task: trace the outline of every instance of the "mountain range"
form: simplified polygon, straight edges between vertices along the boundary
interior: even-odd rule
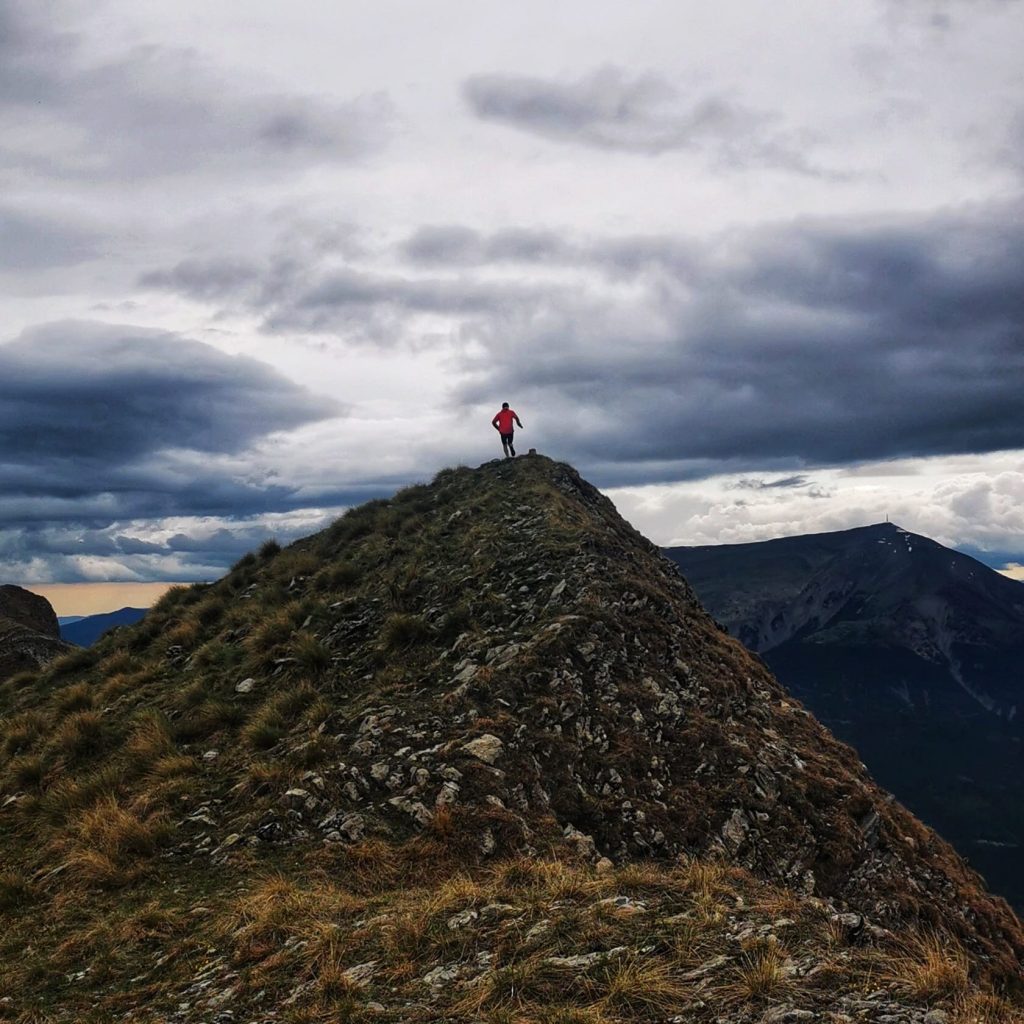
[[[1020,674],[1024,649],[1024,586],[968,556],[887,523],[857,529],[744,544],[671,548],[667,553],[678,564],[711,614],[776,672],[781,682],[841,738],[853,744],[880,781],[950,840],[1017,906],[1024,906],[1024,690]]]
[[[124,607],[115,611],[76,618],[70,622],[62,622],[60,627],[63,640],[86,648],[95,642],[107,631],[118,626],[131,625],[139,621],[145,616],[147,609],[143,608]]]
[[[1024,932],[1012,911],[947,844],[874,782],[863,764],[706,613],[674,565],[618,515],[610,501],[565,464],[533,456],[441,471],[433,482],[353,509],[326,530],[283,548],[268,542],[215,584],[174,588],[142,619],[0,691],[0,1012],[24,1021],[247,1021],[540,1022],[570,1024],[683,1020],[707,1024],[825,1020],[910,1024],[1019,1020]]]

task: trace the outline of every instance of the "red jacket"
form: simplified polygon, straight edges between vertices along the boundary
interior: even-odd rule
[[[513,432],[513,420],[520,425],[518,415],[511,409],[502,409],[496,415],[492,421],[492,425],[497,426],[500,433],[505,434],[509,434]]]

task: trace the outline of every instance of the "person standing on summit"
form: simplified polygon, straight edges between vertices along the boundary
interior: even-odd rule
[[[492,420],[492,425],[500,434],[503,450],[506,458],[515,456],[515,451],[513,443],[513,422],[521,428],[523,426],[517,414],[509,408],[509,403],[504,402],[501,409]]]

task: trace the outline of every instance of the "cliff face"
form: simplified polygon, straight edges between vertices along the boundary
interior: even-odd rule
[[[281,551],[268,544],[215,585],[172,591],[144,620],[53,666],[35,685],[1,693],[7,858],[28,873],[60,869],[60,888],[115,889],[131,877],[140,894],[185,892],[216,908],[281,872],[307,886],[324,872],[353,898],[368,886],[367,863],[382,888],[419,884],[431,864],[463,872],[524,871],[485,907],[469,899],[464,922],[443,924],[452,934],[542,899],[523,864],[556,857],[609,870],[643,861],[652,895],[680,885],[672,864],[717,861],[718,882],[698,885],[713,903],[727,877],[757,879],[783,893],[794,913],[882,942],[887,929],[939,928],[976,973],[1015,984],[1024,942],[1017,919],[946,844],[873,783],[857,757],[784,692],[760,662],[718,628],[671,563],[618,516],[610,502],[563,463],[529,457],[440,473],[434,482],[352,511],[327,530]],[[445,955],[424,938],[401,970],[379,949],[372,967],[357,962],[361,924],[347,925],[334,917],[335,960],[366,975],[339,985],[350,995],[387,963],[397,1019],[475,1019],[462,1002],[452,1017],[414,1016],[408,1001],[431,987]],[[520,931],[496,926],[472,969],[460,958],[445,982],[463,998],[473,985],[498,985],[522,953]],[[694,988],[737,958],[725,954],[704,972],[677,979],[677,1009],[711,1010]],[[238,962],[292,963],[281,930]],[[546,943],[546,971],[577,938],[570,922]],[[224,948],[234,948],[248,925],[220,920]],[[565,915],[563,897],[550,896],[550,915]],[[302,978],[292,975],[287,992],[300,1001]],[[637,938],[637,958],[662,948]],[[706,927],[732,929],[715,910]],[[612,932],[599,941],[585,932],[603,957]],[[291,934],[304,950],[313,934]],[[237,979],[234,993],[258,991]],[[183,991],[166,982],[167,1000]]]
[[[52,607],[46,599],[22,588],[9,584],[0,586],[0,617],[16,622],[33,631],[60,640],[60,629],[57,617]]]
[[[54,610],[46,599],[14,585],[1,585],[0,590],[0,681],[20,672],[36,670],[70,648],[61,639],[59,624]]]

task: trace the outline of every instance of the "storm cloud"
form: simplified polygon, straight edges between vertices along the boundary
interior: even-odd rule
[[[673,287],[670,267],[654,284],[646,302],[613,316],[602,302],[564,312],[533,337],[519,340],[514,359],[492,352],[490,365],[464,394],[466,401],[497,384],[529,393],[542,408],[554,405],[580,456],[615,463],[689,464],[697,474],[745,468],[840,464],[872,459],[993,451],[1024,446],[1024,224],[1016,207],[878,225],[858,222],[807,222],[762,229],[743,239],[731,237],[708,249],[698,280],[685,276]]]
[[[286,503],[286,488],[248,483],[214,461],[238,455],[261,438],[341,413],[336,403],[301,388],[256,359],[226,355],[213,347],[166,332],[85,322],[65,322],[35,328],[0,347],[0,441],[4,454],[0,480],[5,496],[3,517],[8,520],[55,519],[71,514],[80,519],[224,510],[243,511],[255,501],[261,509]]]
[[[84,322],[66,322],[37,327],[0,348],[0,443],[8,463],[38,465],[39,460],[54,458],[126,464],[138,458],[168,449],[189,449],[202,452],[234,453],[273,431],[290,429],[340,411],[329,399],[311,394],[253,358],[227,355],[208,345],[165,332]]]
[[[215,263],[208,274],[180,266],[145,278],[199,299],[219,281],[219,300],[241,291],[269,330],[347,331],[348,325],[382,318],[389,330],[377,345],[417,347],[421,313],[442,318],[451,345],[466,346],[453,392],[468,410],[489,393],[517,393],[536,410],[530,418],[568,454],[608,484],[747,471],[844,464],[901,457],[996,451],[1024,446],[1024,224],[1019,206],[1005,204],[905,218],[806,218],[727,233],[705,243],[683,236],[574,237],[527,228],[487,233],[459,225],[421,227],[395,248],[410,270],[386,275],[293,262],[282,255],[269,263],[263,278],[255,267]],[[286,286],[275,267],[290,266]],[[436,276],[435,269],[455,270],[458,276]]]
[[[463,82],[463,96],[476,116],[550,139],[606,149],[654,155],[676,150],[704,150],[716,164],[734,167],[769,166],[811,175],[825,174],[804,155],[809,141],[781,128],[778,116],[751,108],[723,94],[683,97],[671,81],[652,73],[631,76],[615,66],[604,66],[578,79],[569,81],[505,74],[478,74]]]

